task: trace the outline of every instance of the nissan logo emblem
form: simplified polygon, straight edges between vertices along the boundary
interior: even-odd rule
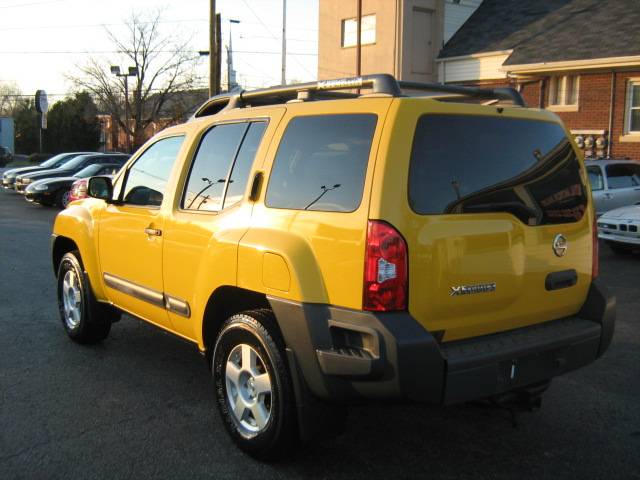
[[[563,257],[566,253],[568,247],[566,238],[562,234],[558,234],[554,239],[553,244],[553,250],[555,255],[559,257]]]

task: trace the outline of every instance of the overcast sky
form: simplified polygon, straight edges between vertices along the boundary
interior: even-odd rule
[[[113,53],[114,49],[107,36],[105,29],[124,35],[123,23],[135,7],[136,11],[142,13],[164,8],[162,30],[168,34],[175,33],[193,38],[192,47],[194,51],[208,50],[209,0],[0,0],[0,83],[15,82],[25,94],[32,95],[36,89],[46,89],[51,103],[73,90],[65,75],[77,73],[76,65],[85,63],[91,55],[108,65],[120,63],[126,69],[126,62]],[[223,45],[227,44],[229,36],[229,19],[240,20],[241,24],[233,25],[234,64],[240,82],[247,88],[261,87],[280,83],[281,58],[282,0],[217,0],[217,7],[222,16]],[[287,0],[287,79],[306,81],[315,78],[317,73],[318,0]],[[198,68],[202,86],[206,86],[208,81],[207,57],[203,57]]]

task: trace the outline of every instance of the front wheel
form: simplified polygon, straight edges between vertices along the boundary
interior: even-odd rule
[[[60,316],[64,327],[69,337],[76,342],[85,344],[96,343],[107,337],[110,331],[112,322],[119,318],[119,313],[113,310],[111,306],[99,304],[93,296],[88,279],[84,274],[78,250],[68,253],[63,256],[58,269],[58,301]]]
[[[62,189],[57,193],[56,198],[56,204],[62,208],[66,208],[70,202],[70,189]]]
[[[242,450],[255,457],[264,460],[276,458],[288,453],[295,437],[296,421],[295,403],[291,380],[284,354],[284,348],[272,313],[267,310],[254,310],[232,316],[224,324],[215,344],[212,365],[217,403],[226,428],[233,440]]]

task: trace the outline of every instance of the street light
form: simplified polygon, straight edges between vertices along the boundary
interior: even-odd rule
[[[128,153],[131,153],[131,141],[130,136],[128,132],[129,126],[129,114],[128,83],[128,77],[134,77],[138,75],[138,68],[134,66],[128,68],[128,73],[121,73],[121,70],[119,66],[111,66],[110,69],[111,73],[117,77],[121,77],[124,79],[125,95],[125,132],[127,141],[127,145]]]
[[[240,24],[240,20],[233,19],[229,19],[229,43],[227,51],[227,89],[230,93],[233,87],[234,89],[236,84],[235,79],[235,71],[233,75],[232,74],[233,70],[232,65],[232,24]]]

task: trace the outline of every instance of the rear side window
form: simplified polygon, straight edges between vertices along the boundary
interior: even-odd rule
[[[242,199],[248,182],[248,178],[259,146],[264,133],[267,126],[267,122],[254,122],[249,124],[248,130],[245,135],[242,145],[235,160],[229,180],[224,202],[224,209],[237,203]]]
[[[586,191],[581,179],[579,161],[561,125],[548,122],[498,117],[449,115],[425,115],[419,119],[414,137],[409,180],[409,200],[411,208],[418,214],[454,214],[500,212],[510,213],[529,225],[552,224],[574,222],[582,218],[587,206]]]
[[[602,172],[600,168],[596,166],[588,166],[587,169],[588,177],[591,187],[592,191],[604,190],[604,183],[603,176]]]
[[[225,183],[232,163],[235,157],[247,127],[247,123],[234,123],[215,126],[205,134],[200,144],[192,165],[183,199],[182,208],[186,210],[213,211],[221,211]]]
[[[610,189],[630,188],[640,186],[640,165],[626,164],[613,164],[611,165],[607,165],[606,170],[609,190]]]
[[[361,202],[365,177],[372,140],[378,117],[372,114],[349,114],[297,117],[290,121],[279,146],[272,170],[267,190],[265,203],[268,207],[301,210],[348,212],[356,210]]]

